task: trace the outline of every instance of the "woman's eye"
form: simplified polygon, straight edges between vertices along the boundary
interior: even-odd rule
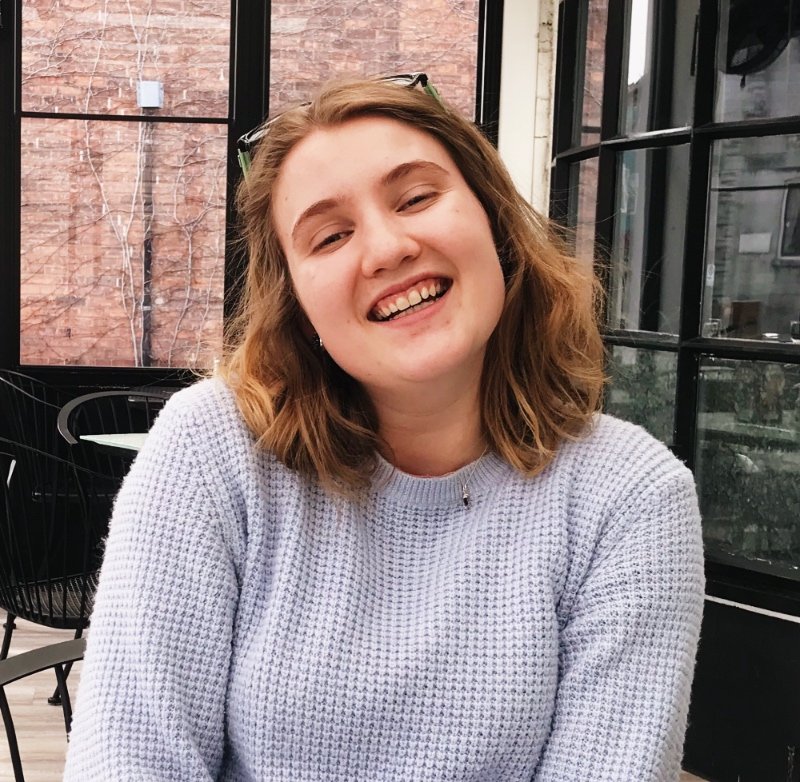
[[[415,206],[432,198],[436,194],[432,192],[423,192],[415,195],[405,201],[401,207],[401,211]]]
[[[313,248],[315,251],[324,249],[329,246],[341,240],[347,233],[343,231],[339,231],[330,234],[325,237],[318,243]]]

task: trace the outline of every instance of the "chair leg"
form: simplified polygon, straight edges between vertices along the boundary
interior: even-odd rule
[[[13,631],[16,627],[15,622],[16,615],[10,612],[7,613],[6,621],[3,626],[5,630],[2,643],[2,648],[0,648],[0,660],[3,660],[7,658]]]
[[[57,686],[52,696],[48,697],[48,704],[56,706],[62,705],[61,686],[60,680],[58,678],[58,671],[57,674]],[[66,690],[66,680],[71,670],[73,663],[69,661],[63,669],[64,690]],[[74,638],[78,639],[82,637],[83,628],[79,627],[76,631]],[[67,730],[69,733],[69,726]]]
[[[6,732],[14,775],[15,782],[24,782],[24,778],[17,740],[13,721],[5,693],[4,688],[0,687],[0,712],[2,716]]]
[[[71,729],[72,715],[71,702],[66,682],[66,674],[64,666],[58,665],[54,668],[57,680],[57,685],[60,697],[65,723],[65,730],[68,735]]]

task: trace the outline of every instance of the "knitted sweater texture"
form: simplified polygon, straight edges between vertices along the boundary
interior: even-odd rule
[[[381,463],[370,490],[358,503],[331,497],[255,446],[228,389],[217,380],[200,383],[174,396],[157,420],[117,499],[80,681],[65,782],[267,782],[408,782],[414,780],[494,782],[662,782],[677,777],[703,603],[701,535],[692,475],[668,450],[638,427],[601,415],[580,441],[563,443],[554,462],[537,478],[525,478],[492,453],[454,475],[420,479]],[[468,476],[471,503],[462,504],[461,480]]]

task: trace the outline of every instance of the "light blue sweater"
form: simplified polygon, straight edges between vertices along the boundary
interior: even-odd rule
[[[565,443],[549,468],[535,479],[524,478],[493,454],[451,476],[424,479],[399,472],[383,461],[369,496],[354,504],[327,495],[254,446],[228,390],[218,381],[204,381],[174,396],[156,423],[117,500],[82,672],[65,777],[66,782],[199,782],[203,780],[293,782],[455,780],[482,782],[645,782],[677,779],[702,607],[703,582],[700,526],[692,476],[664,447],[636,426],[602,415],[582,441]],[[459,478],[468,473],[471,504],[463,506]]]

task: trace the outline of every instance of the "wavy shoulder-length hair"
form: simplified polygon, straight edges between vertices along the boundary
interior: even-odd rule
[[[236,202],[249,260],[243,298],[220,371],[234,393],[243,417],[259,442],[287,466],[329,488],[351,495],[369,484],[378,452],[392,458],[380,436],[376,411],[362,386],[337,366],[317,344],[297,298],[274,223],[273,190],[285,158],[296,145],[314,131],[366,116],[388,117],[429,134],[445,148],[488,215],[506,281],[505,307],[486,349],[481,386],[482,429],[489,447],[522,473],[535,476],[551,462],[561,441],[579,436],[599,406],[603,383],[603,348],[597,325],[597,285],[591,269],[568,253],[558,231],[520,196],[495,149],[469,120],[421,90],[373,80],[353,80],[327,84],[310,103],[287,111],[274,119],[256,149],[248,176],[239,185]]]

